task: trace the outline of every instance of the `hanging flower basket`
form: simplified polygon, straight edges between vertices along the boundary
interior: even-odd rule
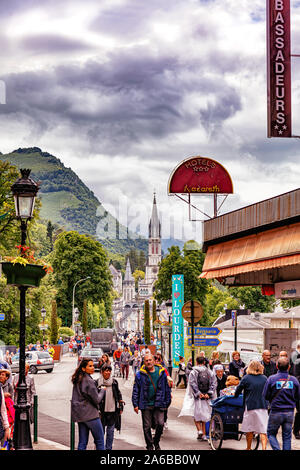
[[[6,275],[7,279],[7,284],[16,286],[39,287],[40,281],[47,273],[44,266],[40,265],[30,264],[24,264],[8,262],[2,262],[2,272]]]

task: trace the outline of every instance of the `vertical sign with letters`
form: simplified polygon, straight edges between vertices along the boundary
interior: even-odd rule
[[[290,40],[290,0],[267,0],[267,71],[268,93],[268,137],[292,137],[291,103],[291,63]]]
[[[179,356],[184,356],[184,324],[182,314],[182,307],[184,303],[184,275],[173,275],[172,278],[172,347],[173,367],[178,369],[180,360],[179,361]]]

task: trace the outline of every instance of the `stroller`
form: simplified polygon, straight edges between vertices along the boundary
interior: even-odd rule
[[[120,360],[115,360],[114,363],[114,371],[113,376],[116,377],[120,377],[122,376],[121,371],[121,367]]]
[[[241,440],[244,433],[239,430],[239,424],[242,423],[244,410],[243,403],[243,395],[240,395],[236,398],[229,396],[223,396],[216,399],[212,402],[212,414],[209,426],[209,444],[213,450],[217,450],[221,449],[223,441],[229,439]],[[257,450],[260,440],[259,434],[254,436],[253,443],[253,450]]]

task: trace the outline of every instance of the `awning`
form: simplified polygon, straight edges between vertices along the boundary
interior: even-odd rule
[[[300,223],[294,224],[243,237],[239,239],[217,244],[208,248],[203,267],[203,271],[200,277],[208,279],[219,278],[250,272],[277,268],[291,265],[300,264]]]

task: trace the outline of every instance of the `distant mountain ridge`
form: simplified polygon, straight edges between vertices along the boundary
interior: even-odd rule
[[[144,238],[128,233],[128,229],[117,221],[112,215],[107,212],[93,192],[88,188],[71,168],[67,168],[59,159],[47,152],[42,151],[38,146],[29,148],[20,148],[10,153],[0,155],[0,160],[9,162],[19,168],[30,168],[32,178],[41,183],[39,194],[42,201],[41,218],[58,224],[67,230],[75,230],[82,234],[86,234],[97,238],[97,232],[105,234],[105,238],[98,239],[110,253],[126,254],[133,247],[147,252],[148,241]]]

